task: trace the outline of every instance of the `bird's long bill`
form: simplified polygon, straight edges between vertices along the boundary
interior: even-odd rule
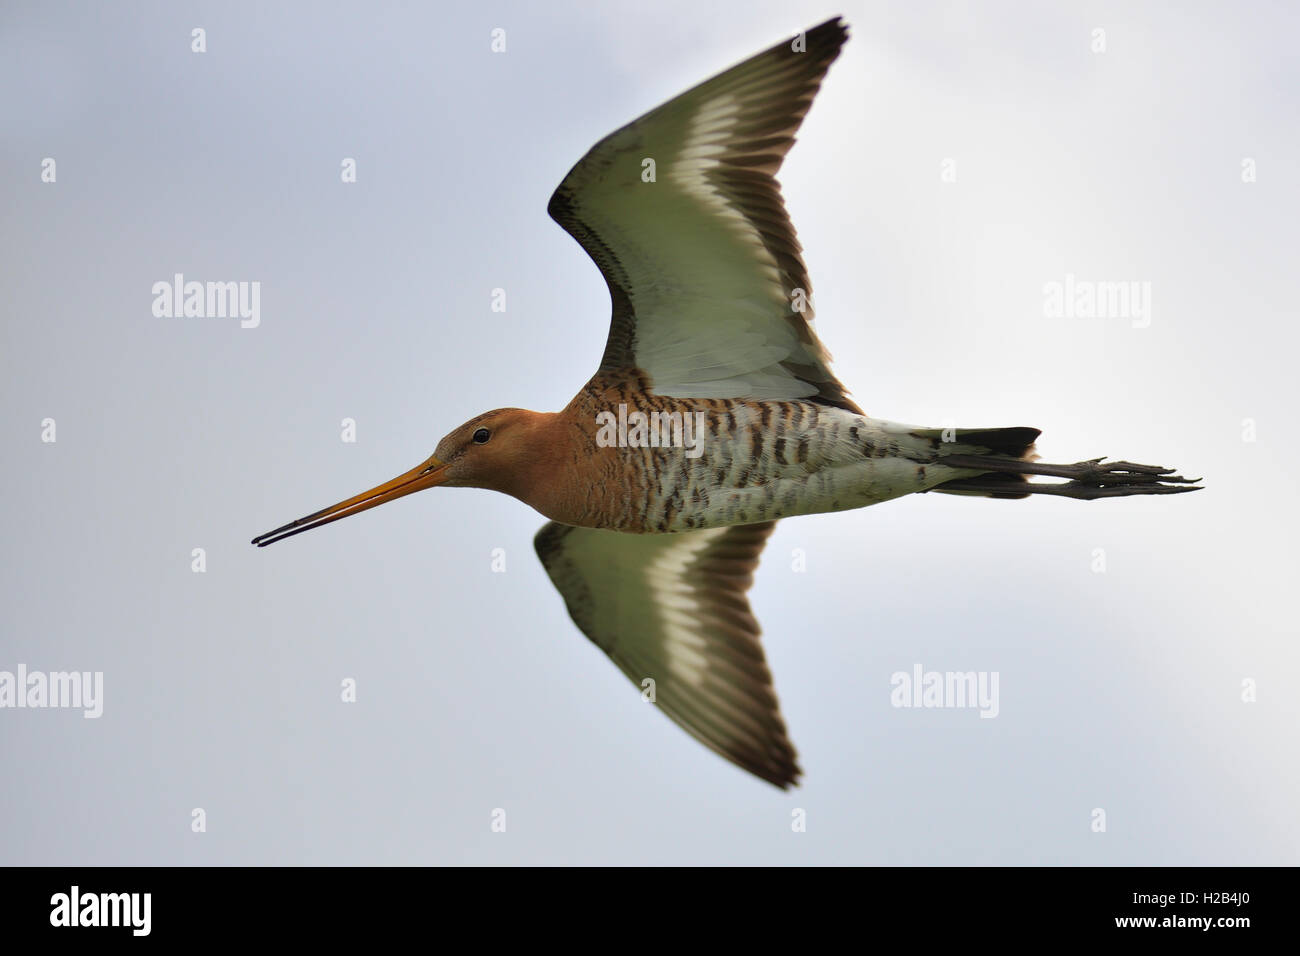
[[[421,465],[377,487],[322,510],[304,517],[254,538],[251,543],[261,547],[355,514],[415,492],[442,484],[446,479],[446,465],[436,457],[432,457]]]

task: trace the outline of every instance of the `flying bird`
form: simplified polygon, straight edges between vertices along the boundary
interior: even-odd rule
[[[781,789],[794,785],[802,772],[784,723],[747,595],[763,546],[780,518],[860,508],[908,494],[929,491],[998,498],[1047,494],[1082,499],[1185,492],[1199,487],[1170,469],[1097,459],[1062,465],[1040,463],[1033,447],[1040,430],[1027,427],[945,429],[904,425],[867,416],[831,371],[830,356],[811,327],[810,280],[775,176],[825,75],[848,36],[838,17],[742,62],[656,108],[598,142],[571,170],[551,197],[547,210],[599,266],[613,302],[610,330],[598,370],[563,410],[549,414],[507,407],[483,413],[450,432],[423,463],[389,482],[252,539],[261,547],[427,488],[443,485],[492,489],[519,499],[550,519],[535,537],[536,552],[577,626],[673,721],[726,759]]]

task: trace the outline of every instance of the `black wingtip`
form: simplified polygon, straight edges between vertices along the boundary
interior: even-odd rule
[[[846,41],[849,35],[849,27],[842,17],[838,15],[802,32],[802,36],[806,38],[810,49],[814,48],[839,47]]]

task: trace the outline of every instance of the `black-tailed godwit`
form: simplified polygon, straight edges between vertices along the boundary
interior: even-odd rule
[[[1084,499],[1196,490],[1170,469],[1097,459],[1068,465],[1041,464],[1034,453],[1037,428],[926,429],[870,418],[855,404],[829,368],[829,355],[811,328],[810,281],[775,176],[830,64],[848,36],[838,17],[751,58],[671,100],[598,142],[569,173],[549,201],[548,212],[592,257],[608,284],[614,312],[600,369],[558,414],[507,408],[481,414],[448,434],[424,463],[385,484],[253,539],[260,547],[438,484],[484,488],[512,495],[550,519],[534,539],[537,553],[579,628],[674,721],[717,753],[768,782],[788,788],[800,775],[746,595],[764,543],[779,518],[859,508],[911,493],[933,491],[1000,498],[1048,494]],[[1027,476],[1058,477],[1066,481],[1032,484]]]

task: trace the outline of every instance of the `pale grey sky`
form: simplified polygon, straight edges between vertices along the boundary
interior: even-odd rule
[[[1297,683],[1294,382],[1300,92],[1293,46],[1300,18],[1288,4],[782,3],[344,5],[8,3],[0,14],[0,170],[6,183],[0,238],[6,274],[0,369],[4,577],[0,669],[103,671],[103,714],[0,708],[0,864],[473,863],[1294,864],[1300,861]],[[819,327],[841,378],[871,415],[927,425],[1038,425],[1046,461],[1106,456],[1174,465],[1207,481],[1199,495],[1092,502],[915,496],[862,511],[782,522],[759,570],[752,597],[805,783],[784,795],[719,759],[646,706],[616,668],[575,629],[530,548],[541,517],[502,495],[458,489],[433,490],[260,551],[251,536],[388,479],[425,458],[448,429],[498,405],[559,409],[596,367],[609,303],[597,270],[544,212],[552,188],[595,140],[693,83],[838,12],[852,29],[781,176],[814,283]],[[914,667],[999,672],[1000,715],[892,708],[890,675]],[[151,286],[180,272],[193,279],[261,282],[261,320],[155,318]],[[1151,321],[1045,317],[1043,286],[1066,278],[1151,283]],[[358,182],[340,183],[343,158],[356,158]],[[192,28],[206,29],[207,53],[190,52]],[[344,678],[357,681],[357,703],[339,700]],[[507,289],[507,312],[489,309],[495,287]],[[357,442],[340,441],[342,419],[356,420]],[[490,832],[493,809],[506,810],[507,832]],[[192,549],[206,549],[206,573],[192,573]],[[506,30],[506,53],[490,52],[495,27]]]

